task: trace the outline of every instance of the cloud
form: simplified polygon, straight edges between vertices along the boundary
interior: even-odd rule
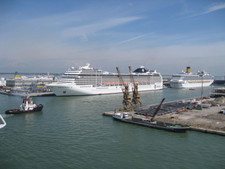
[[[145,35],[138,35],[140,36],[136,36],[132,38],[119,42],[119,44],[122,44],[130,42],[141,38],[147,36]]]
[[[161,47],[145,48],[139,49],[135,49],[124,50],[118,47],[111,50],[112,51],[98,53],[98,61],[93,61],[97,66],[97,64],[101,65],[100,60],[105,60],[104,64],[108,65],[107,70],[109,69],[113,70],[115,66],[124,67],[125,69],[120,69],[126,72],[128,64],[133,66],[131,67],[136,67],[142,65],[146,66],[148,68],[152,69],[156,69],[165,73],[174,73],[176,69],[176,71],[180,71],[188,65],[192,66],[194,68],[199,70],[204,69],[208,72],[209,67],[215,67],[209,72],[218,72],[222,70],[217,70],[216,66],[222,66],[224,62],[225,52],[225,42],[219,43],[213,43],[205,45],[173,45]],[[220,62],[217,61],[220,60]]]
[[[223,9],[225,9],[225,3],[221,3],[219,4],[215,4],[210,7],[204,12],[203,13],[203,14],[207,14],[213,12]]]
[[[83,18],[83,14],[82,11],[71,11],[73,12],[61,13],[57,14],[47,15],[37,18],[33,18],[26,20],[27,23],[32,24],[39,24],[43,25],[47,27],[48,26],[53,27],[57,26],[61,26],[73,23],[81,22]],[[79,17],[74,17],[76,16],[81,16]]]
[[[197,16],[203,15],[218,11],[224,9],[225,9],[225,3],[215,3],[217,4],[213,4],[208,8],[204,11],[203,12],[192,15],[192,17]]]
[[[114,27],[131,22],[141,19],[141,17],[122,17],[120,18],[116,18],[105,20],[101,22],[96,23],[87,25],[79,26],[65,29],[63,32],[63,36],[66,37],[79,37],[82,39],[84,38],[86,41],[88,37],[89,36],[97,32]]]

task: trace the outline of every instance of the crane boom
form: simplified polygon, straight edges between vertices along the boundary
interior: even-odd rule
[[[130,109],[132,106],[131,98],[129,92],[129,85],[125,83],[121,75],[120,71],[118,67],[116,67],[116,68],[118,75],[119,80],[122,85],[121,87],[123,94],[123,100],[122,105],[123,103],[123,109],[126,110]]]
[[[133,83],[132,93],[133,91],[133,95],[132,104],[133,102],[135,106],[136,105],[139,103],[141,107],[142,105],[142,101],[141,103],[140,96],[138,90],[138,83],[135,83],[135,81],[132,73],[131,66],[129,66],[130,78],[132,85]]]
[[[123,87],[125,85],[124,81],[121,75],[120,71],[118,67],[116,67],[116,68],[118,75],[119,80]]]
[[[161,102],[156,109],[151,119],[152,122],[154,118],[160,109],[163,102],[164,102],[165,98],[163,98]]]
[[[135,85],[135,81],[132,73],[131,66],[129,66],[130,78],[133,85],[134,87]]]

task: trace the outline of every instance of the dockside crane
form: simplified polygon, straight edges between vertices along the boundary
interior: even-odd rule
[[[165,98],[163,98],[161,102],[156,109],[151,119],[152,122],[154,119],[154,118],[159,111],[163,102],[164,102]]]
[[[132,72],[131,67],[130,65],[129,68],[131,82],[133,85],[132,91],[133,93],[132,103],[137,106],[138,102],[140,105],[141,107],[142,105],[142,101],[141,103],[140,96],[138,90],[138,83],[135,82]]]
[[[116,67],[116,68],[118,75],[119,80],[121,85],[122,85],[121,87],[123,94],[123,100],[122,105],[123,103],[123,109],[126,110],[130,110],[132,107],[131,97],[129,91],[129,85],[126,83],[124,81],[121,75],[120,71],[118,67]]]

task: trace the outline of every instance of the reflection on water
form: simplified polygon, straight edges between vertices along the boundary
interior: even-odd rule
[[[42,112],[28,114],[14,115],[7,115],[3,114],[5,110],[13,108],[18,108],[22,101],[21,97],[16,97],[0,95],[0,110],[4,117],[7,123],[6,127],[0,130],[0,152],[1,166],[8,169],[21,168],[26,169],[35,168],[39,169],[48,168],[62,169],[63,168],[119,168],[123,169],[138,168],[174,168],[202,168],[207,169],[224,167],[224,158],[225,154],[224,141],[224,137],[215,135],[193,132],[190,131],[184,134],[179,134],[122,123],[113,120],[109,117],[102,116],[102,112],[118,109],[122,102],[122,94],[116,94],[114,95],[88,96],[66,97],[39,97],[33,98],[34,102],[40,104],[44,105]],[[140,93],[143,105],[159,103],[164,96],[167,101],[196,97],[200,97],[201,89],[190,90],[186,89],[175,89],[167,88],[162,90]],[[207,96],[212,88],[204,88],[204,92]]]

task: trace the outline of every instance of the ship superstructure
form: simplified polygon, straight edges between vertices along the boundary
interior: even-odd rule
[[[63,74],[58,82],[49,84],[47,85],[50,90],[54,92],[58,96],[64,96],[87,95],[97,95],[106,94],[121,93],[121,86],[123,85],[119,80],[117,73],[112,73],[91,67],[89,63],[84,66],[82,66],[77,69],[73,67],[69,69]],[[138,83],[139,87],[139,91],[143,91],[158,90],[163,88],[163,82],[161,74],[155,71],[149,71],[142,66],[135,70],[132,74],[136,83]],[[120,75],[124,78],[124,83],[127,83],[132,89],[132,84],[129,73],[125,73]]]
[[[172,79],[170,81],[170,87],[175,88],[187,88],[204,87],[209,86],[213,83],[214,79],[214,77],[208,73],[204,71],[199,71],[195,74],[192,73],[190,67],[187,67],[186,72],[182,72],[177,74],[173,74],[172,77]]]

